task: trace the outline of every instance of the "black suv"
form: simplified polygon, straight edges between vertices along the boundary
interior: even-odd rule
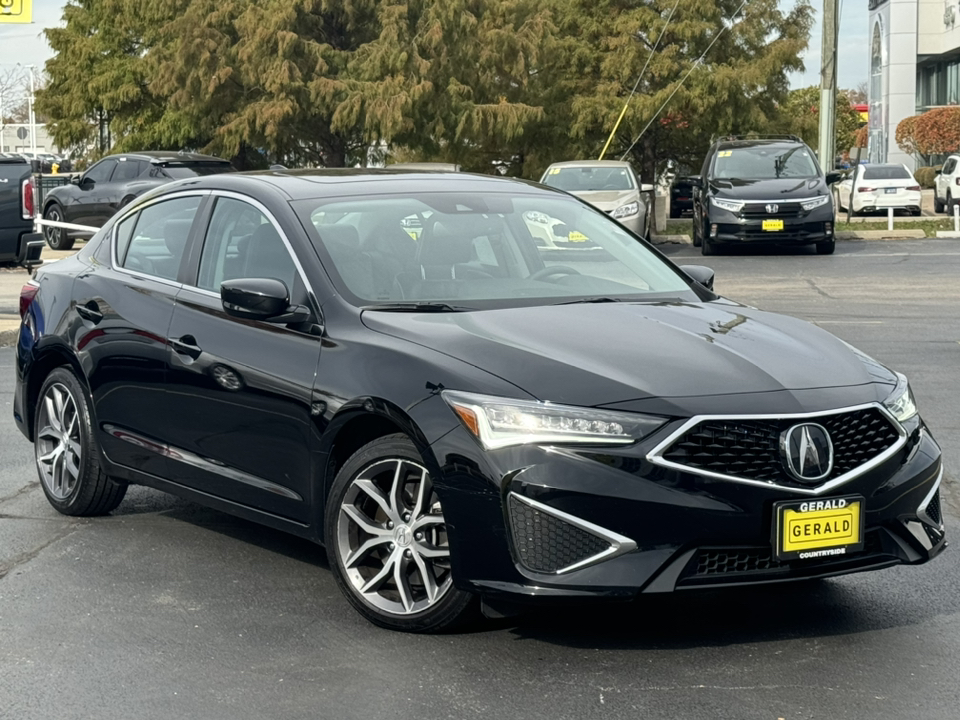
[[[829,185],[840,180],[840,173],[831,172],[824,175],[812,150],[796,136],[765,136],[754,138],[726,138],[714,143],[705,159],[701,175],[690,178],[694,186],[693,244],[702,248],[702,255],[713,255],[722,245],[754,243],[793,245],[815,244],[818,254],[832,254],[835,248],[834,225],[834,205]]]
[[[105,157],[78,176],[71,177],[71,184],[52,189],[43,199],[42,217],[47,220],[100,227],[119,209],[146,192],[174,180],[234,171],[229,161],[217,157],[193,153],[166,151],[153,151],[112,155]],[[45,230],[45,239],[52,249],[69,250],[75,242],[69,230],[49,225]]]

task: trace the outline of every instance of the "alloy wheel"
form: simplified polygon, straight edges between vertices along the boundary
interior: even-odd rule
[[[66,500],[74,491],[80,478],[82,455],[82,446],[79,414],[75,400],[64,384],[56,383],[49,386],[39,405],[39,422],[35,446],[37,463],[42,481],[49,494],[58,500]]]
[[[432,485],[429,473],[422,465],[404,458],[394,458],[379,461],[367,466],[352,479],[343,497],[337,520],[337,550],[345,574],[357,595],[366,603],[385,613],[403,616],[419,613],[436,605],[452,587],[449,544],[441,506]]]
[[[64,230],[64,228],[48,226],[44,228],[48,244],[51,248],[55,249],[59,248]],[[56,222],[62,222],[61,212],[55,207],[51,207],[46,214],[46,219]]]

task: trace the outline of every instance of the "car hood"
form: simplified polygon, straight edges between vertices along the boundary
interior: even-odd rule
[[[538,399],[583,406],[591,406],[648,398],[708,396],[863,385],[875,382],[896,383],[893,374],[822,329],[803,321],[721,301],[705,303],[611,303],[519,308],[455,313],[417,314],[364,311],[363,322],[373,330],[437,350],[485,370],[521,388]]]
[[[711,179],[709,185],[710,193],[717,197],[744,200],[761,200],[765,201],[809,198],[818,195],[830,194],[825,182],[822,178],[793,178],[754,180],[734,179]]]
[[[614,191],[582,191],[571,193],[597,208],[603,210],[612,210],[624,204],[634,201],[638,199],[638,191],[635,189],[632,190]]]

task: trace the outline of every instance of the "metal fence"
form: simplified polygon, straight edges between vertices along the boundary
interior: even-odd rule
[[[69,184],[72,176],[69,174],[42,174],[38,173],[34,175],[36,183],[37,193],[37,205],[38,209],[43,207],[46,195],[48,191],[56,187]]]

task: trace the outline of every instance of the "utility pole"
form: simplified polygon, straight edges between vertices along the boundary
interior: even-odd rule
[[[27,68],[30,78],[30,92],[28,105],[29,113],[30,132],[31,142],[31,151],[36,159],[37,146],[36,148],[36,130],[34,104],[35,98],[35,90],[34,65],[28,65]]]
[[[820,106],[819,121],[819,155],[820,163],[824,171],[828,172],[834,169],[835,149],[836,96],[837,92],[836,84],[837,72],[836,63],[839,20],[837,10],[837,0],[824,0],[823,11]]]

